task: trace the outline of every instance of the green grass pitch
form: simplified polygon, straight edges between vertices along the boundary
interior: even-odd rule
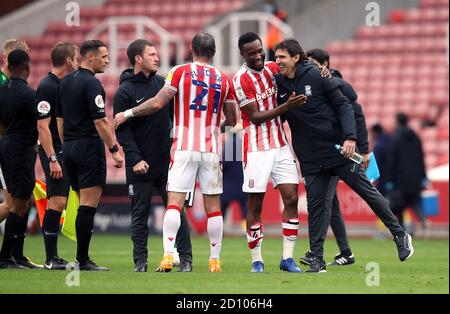
[[[209,254],[207,237],[193,237],[194,265],[193,273],[158,273],[152,272],[162,256],[162,238],[151,237],[149,243],[149,273],[133,273],[133,269],[131,240],[126,236],[94,235],[91,247],[92,258],[98,263],[111,268],[111,272],[80,273],[80,287],[67,287],[66,282],[67,271],[26,270],[0,270],[0,293],[124,293],[205,294],[259,294],[342,293],[367,293],[371,294],[384,293],[449,293],[449,240],[414,240],[415,254],[412,259],[402,263],[398,260],[395,246],[392,240],[351,239],[350,242],[357,261],[354,265],[341,267],[328,267],[328,272],[323,274],[298,274],[282,273],[278,270],[282,241],[277,238],[265,238],[263,245],[263,256],[265,260],[266,274],[250,274],[250,255],[244,238],[224,238],[222,253],[223,273],[207,273],[207,265]],[[33,236],[26,239],[25,252],[33,261],[42,263],[44,259],[44,250],[42,236]],[[61,236],[59,243],[59,254],[70,261],[74,258],[75,243]],[[380,278],[379,286],[367,286],[366,277],[373,278],[372,273],[365,268],[369,262],[378,262]],[[325,257],[329,262],[337,251],[334,239],[327,239],[325,247]],[[295,253],[295,260],[307,250],[307,240],[302,239],[297,242]]]

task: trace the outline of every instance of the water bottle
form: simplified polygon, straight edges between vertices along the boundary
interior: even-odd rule
[[[348,158],[358,164],[361,164],[363,161],[363,156],[355,152],[352,157]],[[337,144],[336,143],[335,148],[343,155],[344,155],[342,146],[341,146]]]

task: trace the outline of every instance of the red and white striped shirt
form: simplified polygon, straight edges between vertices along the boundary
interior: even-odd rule
[[[174,67],[167,76],[166,81],[166,86],[177,92],[175,96],[174,117],[174,123],[172,151],[179,150],[206,152],[221,153],[221,140],[219,134],[219,129],[221,113],[225,102],[235,102],[233,87],[229,78],[213,66],[194,62],[189,64]]]
[[[256,71],[247,67],[245,63],[234,77],[233,82],[235,91],[240,108],[241,108],[255,101],[260,112],[270,110],[276,107],[277,103],[277,88],[275,76],[280,70],[277,64],[273,62],[267,62],[262,71]],[[271,120],[261,124],[260,126],[254,125],[241,109],[244,130],[243,145],[244,154],[250,152],[265,151],[283,147],[288,144],[282,122],[280,117]]]

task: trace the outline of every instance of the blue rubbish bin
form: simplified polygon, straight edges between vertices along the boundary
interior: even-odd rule
[[[431,216],[437,216],[439,213],[439,195],[438,191],[434,190],[426,190],[421,193],[421,204],[423,213],[428,217]]]

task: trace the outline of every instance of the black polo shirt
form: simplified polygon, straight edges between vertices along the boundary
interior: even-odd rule
[[[10,141],[20,144],[32,146],[36,144],[38,137],[36,113],[35,100],[35,91],[29,87],[26,81],[18,78],[11,78],[0,87],[0,119],[5,127],[4,139]]]
[[[77,71],[64,77],[60,83],[56,112],[57,117],[64,118],[64,141],[70,141],[78,139],[95,138],[100,138],[94,124],[94,120],[105,117],[105,92],[101,83],[95,76],[95,74],[89,70],[80,67]]]
[[[51,118],[49,127],[52,137],[53,145],[56,147],[61,146],[61,142],[58,134],[56,118],[56,108],[57,96],[60,80],[57,76],[50,72],[46,77],[41,80],[36,92],[36,105],[38,116],[38,120],[49,118]]]

